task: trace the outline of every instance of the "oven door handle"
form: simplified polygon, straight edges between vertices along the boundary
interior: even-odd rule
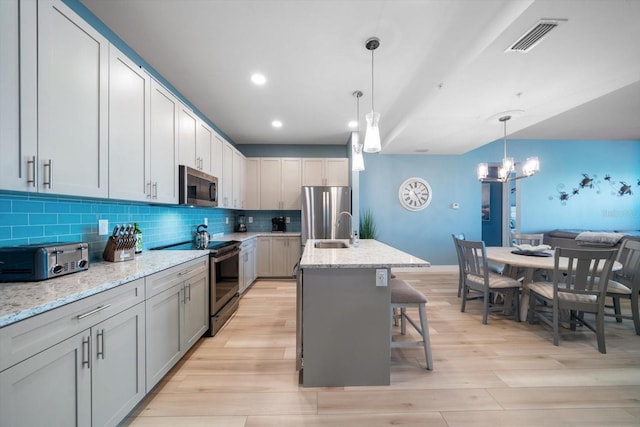
[[[222,255],[223,256],[217,257],[213,256],[212,258],[215,263],[221,262],[239,254],[240,253],[240,249],[236,249],[236,250],[231,251]]]

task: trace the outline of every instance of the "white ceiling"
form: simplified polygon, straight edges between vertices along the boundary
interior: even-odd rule
[[[371,53],[363,46],[371,35],[381,39],[380,47],[375,51],[375,108],[381,114],[380,127],[384,153],[411,153],[428,148],[428,154],[460,154],[502,137],[503,129],[497,118],[505,111],[524,110],[507,123],[510,137],[540,139],[640,139],[640,0],[218,0],[80,0],[237,144],[346,144],[350,130],[346,124],[355,117],[356,102],[351,92],[361,90],[365,93],[360,102],[361,129],[364,133],[364,114],[371,109]],[[545,19],[566,19],[527,54],[503,52],[541,19]],[[249,81],[253,72],[266,74],[267,84],[259,88]],[[269,125],[276,118],[285,124],[278,130]]]

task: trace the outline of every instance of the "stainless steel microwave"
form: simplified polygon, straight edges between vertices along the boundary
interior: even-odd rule
[[[213,207],[218,206],[218,179],[215,177],[184,165],[179,165],[179,204],[184,205],[206,206]]]

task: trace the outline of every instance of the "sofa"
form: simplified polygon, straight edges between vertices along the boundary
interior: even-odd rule
[[[583,249],[590,248],[618,248],[626,238],[640,241],[640,230],[628,230],[620,231],[616,230],[610,231],[603,231],[556,229],[544,233],[543,243],[548,245],[554,248],[558,247]]]

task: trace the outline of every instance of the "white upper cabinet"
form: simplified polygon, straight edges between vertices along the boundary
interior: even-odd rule
[[[223,141],[222,166],[222,176],[219,182],[218,188],[222,190],[219,199],[219,207],[233,208],[233,155],[234,149],[229,142]]]
[[[198,119],[197,125],[196,142],[196,164],[201,171],[208,174],[211,174],[211,149],[213,137],[213,130],[202,120]]]
[[[178,127],[179,133],[179,164],[188,166],[193,168],[200,169],[199,162],[196,158],[196,140],[198,119],[196,115],[187,107],[180,102],[178,115],[179,123]]]
[[[214,131],[212,140],[211,151],[211,158],[210,162],[211,166],[211,175],[218,178],[219,180],[222,178],[223,162],[223,152],[224,142],[222,138]]]
[[[349,186],[349,164],[347,158],[303,158],[303,171],[302,186]]]
[[[300,210],[301,164],[301,159],[297,158],[261,158],[259,175],[260,185],[260,209],[285,210]]]
[[[260,210],[260,158],[246,158],[245,179],[246,184],[245,187],[245,208],[249,210]]]
[[[114,46],[110,46],[109,95],[109,197],[116,199],[135,200],[144,201],[152,193],[152,189],[148,188],[147,184],[150,180],[149,172],[150,154],[150,79],[148,74],[130,60]]]
[[[346,158],[327,158],[325,161],[325,173],[326,185],[331,186],[349,186],[349,173],[350,175],[349,160]]]
[[[0,4],[0,59],[0,116],[0,145],[2,153],[0,157],[0,189],[28,190],[26,179],[26,160],[21,156],[20,123],[20,58],[19,9],[18,0],[2,0]],[[34,147],[26,151],[36,154],[35,142]]]
[[[108,198],[108,98],[109,46],[107,40],[60,1],[52,0],[38,1],[38,155],[37,162],[39,191],[53,193]]]
[[[232,183],[232,190],[233,194],[232,207],[236,209],[244,209],[244,199],[243,188],[244,180],[242,177],[245,168],[244,165],[244,156],[240,152],[233,148]]]
[[[167,90],[158,83],[152,79],[151,84],[151,102],[150,115],[151,123],[150,138],[151,142],[149,170],[146,174],[146,183],[147,199],[163,203],[177,203],[178,199],[178,145],[177,141],[178,135],[177,127],[178,123],[177,117],[179,109],[179,101]]]

